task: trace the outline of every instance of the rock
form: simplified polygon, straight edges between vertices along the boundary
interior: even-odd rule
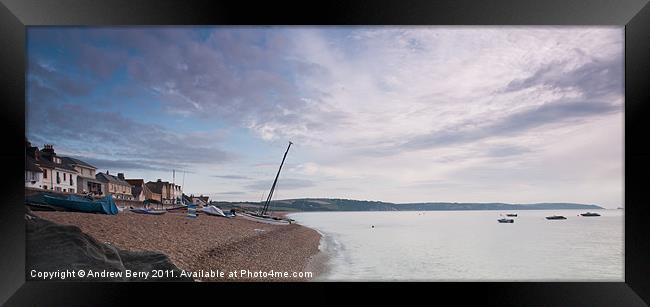
[[[136,252],[121,250],[111,245],[99,242],[92,237],[84,233],[77,226],[60,225],[26,213],[26,280],[38,280],[38,278],[32,278],[30,273],[33,269],[39,272],[53,272],[69,270],[77,271],[82,270],[122,272],[129,270],[136,272],[151,272],[151,270],[173,270],[176,276],[180,276],[180,269],[173,264],[165,254],[146,251]],[[122,277],[108,278],[84,278],[72,277],[65,280],[127,281],[136,280],[145,280],[140,278],[126,278],[123,273]],[[149,281],[192,281],[192,278],[178,278],[145,279]],[[51,280],[61,280],[55,278]]]

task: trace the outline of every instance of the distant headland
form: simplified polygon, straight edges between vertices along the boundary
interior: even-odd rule
[[[549,210],[578,209],[605,209],[597,205],[589,204],[567,203],[542,203],[520,204],[498,203],[467,203],[445,202],[400,203],[376,201],[341,199],[317,198],[303,198],[297,199],[276,200],[271,202],[271,207],[273,211],[442,211],[465,210]],[[213,204],[226,208],[258,209],[264,203],[256,202],[214,202]]]

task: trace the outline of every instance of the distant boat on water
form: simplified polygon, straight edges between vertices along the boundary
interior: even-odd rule
[[[546,219],[549,220],[564,220],[567,218],[563,216],[554,215],[552,216],[547,216]]]
[[[514,219],[502,218],[497,220],[499,221],[497,222],[502,223],[514,223]]]
[[[514,213],[505,214],[509,217],[517,217],[517,214],[515,213]]]
[[[588,217],[594,217],[601,216],[601,215],[597,213],[587,212],[588,213],[584,213],[580,214],[581,216]]]

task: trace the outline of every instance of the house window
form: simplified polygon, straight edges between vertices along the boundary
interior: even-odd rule
[[[48,186],[47,185],[43,185],[43,189],[47,190],[48,188]]]
[[[63,179],[65,182],[66,178],[66,173],[64,173],[63,175]]]
[[[44,177],[46,180],[47,176],[47,170],[44,170],[43,175],[44,173]]]

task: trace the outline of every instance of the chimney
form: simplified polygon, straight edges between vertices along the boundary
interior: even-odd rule
[[[125,180],[124,174],[122,173],[118,173],[117,175],[119,179]]]
[[[162,182],[161,179],[157,179],[157,182]]]
[[[45,144],[43,149],[41,151],[43,157],[50,161],[54,162],[54,160],[53,158],[55,155],[53,147],[51,144]]]
[[[43,149],[42,151],[52,154],[54,154],[54,152],[53,145],[49,144],[45,144]]]
[[[107,169],[106,174],[109,175],[109,171]]]

